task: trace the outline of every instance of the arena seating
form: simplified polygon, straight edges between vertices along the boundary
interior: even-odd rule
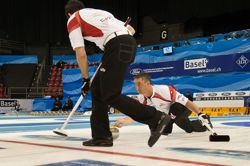
[[[55,97],[59,95],[63,95],[63,91],[62,74],[62,70],[69,69],[77,68],[79,67],[77,63],[70,63],[64,64],[62,68],[57,68],[56,63],[54,63],[51,69],[51,75],[50,73],[49,83],[47,84],[48,88],[46,91],[46,96],[50,96]]]
[[[4,100],[5,99],[8,99],[8,95],[3,95]]]
[[[0,84],[0,98],[3,98],[4,88],[3,84]]]
[[[145,46],[137,48],[137,52],[143,52],[143,48],[146,48],[146,50],[150,49],[155,46],[157,46],[161,47],[161,45],[167,46],[180,47],[184,46],[185,42],[185,40],[180,40],[182,41],[178,41],[172,42],[164,43],[156,45],[153,45]],[[192,45],[200,44],[203,43],[207,43],[209,39],[212,36],[206,36],[208,37],[204,37],[194,38],[188,39],[189,43]],[[233,32],[229,32],[231,33],[219,34],[213,35],[216,40],[219,41],[223,41],[228,39],[232,37]],[[237,38],[241,38],[243,37],[245,33],[243,29],[242,31],[236,31],[237,37]],[[175,43],[179,43],[180,44],[175,44]]]
[[[5,95],[4,92],[4,86],[1,82],[0,87],[0,98],[8,99],[8,95]]]
[[[1,80],[2,77],[3,79],[2,74],[2,69],[0,69],[0,81],[1,81],[0,84],[0,99],[3,98],[8,98],[8,96],[4,94],[4,85],[3,82],[2,84],[3,80]]]

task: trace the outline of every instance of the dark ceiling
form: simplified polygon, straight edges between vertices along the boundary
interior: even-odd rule
[[[132,18],[131,24],[138,32],[142,31],[141,21],[143,16],[149,16],[157,23],[164,23],[169,24],[182,23],[186,23],[186,30],[190,30],[201,25],[204,30],[206,35],[219,31],[221,32],[239,28],[249,28],[250,16],[250,0],[163,0],[154,1],[150,0],[82,0],[86,7],[97,8],[109,11],[115,15],[119,20],[126,20],[127,16],[131,16]],[[64,7],[68,0],[45,0],[41,1],[37,0],[6,0],[0,2],[0,29],[8,34],[10,39],[21,41],[28,43],[54,43],[58,42],[65,43],[69,43],[66,25],[67,20],[64,15]]]

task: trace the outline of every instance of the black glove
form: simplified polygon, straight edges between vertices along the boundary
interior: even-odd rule
[[[87,94],[89,93],[90,89],[90,83],[89,85],[90,80],[88,77],[87,79],[83,79],[82,84],[81,90],[82,88],[82,93],[83,97]]]
[[[202,112],[201,112],[198,114],[198,118],[200,122],[202,125],[203,126],[206,124],[204,123],[209,124],[209,119],[208,115],[206,115]]]

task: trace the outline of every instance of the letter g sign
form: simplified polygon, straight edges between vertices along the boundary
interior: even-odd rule
[[[168,30],[167,29],[165,30],[161,30],[160,36],[160,40],[167,40],[168,38]]]

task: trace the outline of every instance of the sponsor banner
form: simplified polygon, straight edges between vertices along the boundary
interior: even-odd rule
[[[193,98],[196,98],[196,100],[244,100],[244,99],[239,97],[244,96],[250,96],[250,91],[228,91],[224,92],[209,92],[199,93],[195,93],[193,94]]]
[[[140,73],[145,72],[149,74],[152,78],[161,77],[168,77],[173,76],[174,70],[174,62],[164,62],[160,63],[153,63],[149,64],[131,65],[129,66],[127,72],[126,79],[133,79],[133,77]]]
[[[0,111],[8,111],[14,109],[14,105],[16,102],[20,104],[20,109],[21,107],[22,111],[30,111],[32,110],[33,100],[34,99],[0,99]]]
[[[172,61],[157,63],[144,64],[134,65],[130,65],[127,72],[126,79],[133,79],[134,76],[142,72],[145,72],[149,74],[152,78],[163,77],[177,76],[190,75],[200,75],[205,74],[220,73],[240,71],[246,71],[250,70],[250,62],[249,64],[250,57],[250,53],[239,53],[237,54],[224,55],[218,56],[210,57],[195,59]]]
[[[2,106],[3,107],[14,107],[14,103],[15,104],[17,100],[0,100],[0,110]]]
[[[250,70],[250,63],[249,65],[250,57],[249,55],[250,53],[240,53],[238,54],[234,54],[233,57],[233,62],[235,63],[232,63],[233,70],[238,71],[243,71]]]
[[[244,100],[244,96],[229,96],[225,97],[203,97],[199,98],[199,97],[192,99],[195,101],[204,101],[219,100]]]
[[[199,107],[199,108],[204,114],[208,114],[210,116],[217,116],[234,115],[244,115],[245,111],[246,111],[246,107]],[[197,116],[193,111],[192,114],[189,116]]]
[[[214,73],[218,73],[229,72],[233,71],[232,65],[228,65],[228,64],[232,64],[232,60],[233,56],[232,55],[228,57],[227,56],[229,55],[225,55],[221,56],[210,57],[195,59],[180,61],[176,61],[175,66],[176,69],[175,74],[176,76],[187,75],[196,75]]]

